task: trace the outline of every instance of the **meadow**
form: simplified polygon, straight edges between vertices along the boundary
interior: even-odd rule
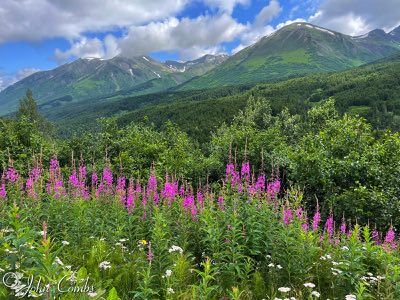
[[[323,220],[317,202],[315,210],[309,214],[303,204],[303,193],[297,188],[283,189],[277,169],[271,174],[255,173],[246,158],[239,164],[231,157],[226,167],[225,176],[215,185],[201,184],[195,189],[182,178],[160,172],[152,166],[146,179],[125,177],[122,171],[114,175],[107,164],[101,169],[91,168],[90,174],[83,160],[73,163],[69,170],[61,170],[57,157],[51,157],[49,167],[36,158],[26,177],[18,173],[11,160],[3,175],[0,187],[0,274],[5,282],[0,288],[1,299],[31,298],[48,299],[308,299],[400,299],[400,258],[397,237],[392,226],[387,224],[388,230],[381,232],[367,224],[349,223],[344,217],[341,222],[336,222],[332,212]]]

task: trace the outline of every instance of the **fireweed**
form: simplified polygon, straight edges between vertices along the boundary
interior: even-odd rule
[[[32,206],[1,225],[0,273],[25,268],[27,264],[12,264],[19,249],[10,242],[12,233],[23,237],[20,223],[44,233],[36,244],[28,240],[20,243],[35,248],[41,243],[49,243],[48,233],[62,248],[53,259],[58,265],[82,267],[81,276],[90,273],[98,283],[96,295],[117,294],[123,299],[146,297],[185,299],[227,298],[234,291],[244,299],[283,297],[282,293],[297,299],[310,299],[314,297],[343,299],[347,295],[357,294],[367,297],[393,299],[400,296],[399,276],[395,266],[400,263],[395,228],[389,226],[387,232],[379,232],[376,228],[369,233],[369,227],[351,226],[344,217],[335,231],[335,219],[331,211],[323,223],[318,203],[310,221],[307,217],[307,210],[287,195],[282,201],[283,190],[279,178],[275,173],[268,179],[263,173],[252,175],[249,162],[244,160],[239,172],[233,163],[228,163],[224,180],[218,189],[211,191],[208,187],[195,189],[187,183],[168,175],[159,181],[153,165],[150,170],[148,180],[144,181],[120,174],[115,178],[109,166],[104,166],[99,180],[96,168],[89,175],[83,162],[78,169],[71,167],[65,188],[58,160],[53,158],[48,169],[38,166],[32,168],[25,179],[10,165],[0,181],[0,204],[4,209],[0,213],[4,220],[14,200],[6,191],[18,182],[25,202]],[[365,278],[377,278],[376,283],[363,284]],[[46,201],[41,202],[39,196],[47,192]],[[43,187],[39,184],[42,179],[47,182]],[[28,251],[21,257],[30,257]]]

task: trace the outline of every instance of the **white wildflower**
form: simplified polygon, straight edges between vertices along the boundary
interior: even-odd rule
[[[167,288],[167,294],[174,294],[174,290],[171,288]]]
[[[165,276],[168,277],[170,277],[172,274],[172,270],[168,269],[169,270],[166,270]]]
[[[282,266],[278,264],[277,267],[278,269],[282,269],[283,267]]]
[[[319,298],[320,297],[320,293],[316,291],[313,291],[311,294],[311,295],[316,297]]]
[[[347,246],[343,246],[341,249],[341,250],[346,251],[350,250],[349,249]]]
[[[89,291],[88,296],[92,297],[96,297],[97,296],[97,292],[90,292]]]
[[[356,300],[357,299],[356,295],[350,294],[345,296],[345,300]]]
[[[279,289],[278,287],[278,291],[283,292],[281,293],[286,293],[291,291],[291,288],[287,287],[280,287]]]
[[[183,249],[181,247],[173,245],[169,250],[169,253],[175,252],[179,252],[181,254],[183,253]]]
[[[107,270],[105,269],[111,268],[110,262],[106,261],[104,261],[99,264],[99,268],[102,269]]]
[[[315,284],[311,283],[305,283],[304,286],[310,288],[314,288],[315,286]]]
[[[64,245],[68,245],[71,244],[67,241],[62,241],[62,244]]]
[[[64,265],[62,261],[61,261],[59,257],[55,257],[55,263],[56,263],[61,266],[63,266]]]
[[[271,263],[267,266],[271,268],[275,267],[276,266],[272,263]]]

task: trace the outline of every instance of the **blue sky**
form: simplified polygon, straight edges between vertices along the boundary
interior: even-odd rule
[[[186,60],[196,58],[207,53],[234,53],[285,25],[295,21],[306,21],[351,35],[360,35],[376,28],[382,28],[388,31],[400,24],[400,15],[399,0],[378,1],[374,0],[353,1],[345,0],[191,0],[119,0],[117,6],[113,0],[30,0],[26,1],[2,0],[0,4],[0,89],[38,70],[47,70],[80,57],[89,57],[110,58],[118,54],[130,56],[149,55],[159,60],[174,59]]]

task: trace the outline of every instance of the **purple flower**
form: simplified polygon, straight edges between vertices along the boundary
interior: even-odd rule
[[[284,209],[284,214],[283,212],[284,218],[284,224],[287,225],[291,223],[293,217],[291,209]]]
[[[218,199],[218,206],[221,211],[224,211],[224,198],[223,196],[219,196]]]
[[[128,190],[127,201],[126,205],[128,210],[128,213],[131,214],[133,209],[134,209],[135,204],[134,200],[135,194],[134,183],[132,178],[130,178],[129,183]]]
[[[8,168],[6,174],[6,180],[12,183],[16,182],[18,180],[19,176],[18,172],[13,168],[12,163]]]
[[[328,234],[331,238],[334,232],[334,228],[333,227],[334,223],[333,216],[332,212],[331,212],[327,220],[326,221],[325,225],[325,229],[328,233]]]
[[[191,195],[186,196],[183,200],[183,206],[186,210],[187,209],[191,208],[194,204],[194,196],[190,194]]]
[[[126,184],[126,180],[124,176],[120,176],[117,180],[117,183],[116,192],[120,199],[120,203],[123,205],[125,205],[126,195],[126,190],[125,192]]]
[[[340,231],[344,236],[346,233],[346,224],[344,220],[343,220],[341,225],[340,227]]]
[[[241,172],[241,176],[242,180],[243,180],[247,183],[249,182],[250,178],[250,166],[248,161],[244,161],[242,164]]]
[[[319,223],[321,220],[320,211],[319,213],[319,208],[317,205],[317,210],[313,218],[313,230],[315,233],[318,229]]]
[[[275,196],[279,193],[281,184],[279,178],[277,178],[271,182],[267,184],[267,194],[271,200],[275,199]]]
[[[372,239],[375,241],[376,245],[380,245],[381,244],[380,235],[376,228],[372,231]]]
[[[6,199],[7,195],[5,184],[6,183],[1,183],[0,188],[0,198],[5,199]]]

